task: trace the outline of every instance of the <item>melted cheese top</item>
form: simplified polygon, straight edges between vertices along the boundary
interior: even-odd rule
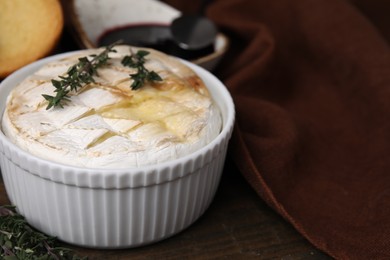
[[[122,66],[121,61],[124,56],[130,54],[130,46],[116,46],[116,53],[110,53],[109,64],[99,69],[94,83],[88,84],[75,93],[71,93],[70,101],[65,104],[63,108],[53,108],[46,110],[47,102],[41,94],[55,95],[51,80],[58,79],[59,75],[65,75],[69,67],[78,62],[79,57],[101,53],[101,49],[89,50],[62,60],[45,65],[35,73],[27,78],[12,91],[8,97],[6,108],[2,122],[2,130],[9,139],[21,148],[39,157],[69,165],[92,168],[117,168],[132,167],[155,164],[184,156],[197,150],[209,143],[220,133],[222,122],[220,113],[203,82],[192,70],[179,61],[159,52],[147,49],[150,53],[146,58],[145,67],[158,73],[162,78],[163,82],[149,83],[137,90],[132,90],[130,86],[132,82],[128,74],[136,73],[134,69]],[[134,53],[138,48],[131,47]]]

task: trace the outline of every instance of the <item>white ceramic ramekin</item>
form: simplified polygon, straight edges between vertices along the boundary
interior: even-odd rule
[[[168,162],[146,167],[123,169],[95,169],[72,167],[45,160],[34,156],[22,150],[9,141],[0,130],[0,148],[1,170],[7,193],[11,201],[32,226],[45,233],[57,237],[63,241],[85,247],[114,248],[134,247],[158,241],[182,231],[202,215],[211,202],[217,189],[223,168],[228,144],[233,128],[235,112],[231,96],[223,84],[212,74],[198,66],[186,62],[204,81],[221,111],[223,118],[223,128],[219,136],[206,146],[190,155]],[[0,85],[0,116],[4,111],[6,98],[13,87],[44,64],[72,54],[68,53],[46,58],[24,67],[8,77]]]

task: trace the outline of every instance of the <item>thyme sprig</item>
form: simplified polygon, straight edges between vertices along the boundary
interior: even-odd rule
[[[93,76],[97,74],[97,69],[102,66],[106,64],[109,59],[109,52],[116,52],[114,48],[115,44],[113,44],[106,47],[104,51],[97,55],[91,55],[92,59],[91,60],[86,57],[79,58],[79,62],[69,68],[65,76],[59,76],[60,80],[51,80],[52,84],[55,88],[56,95],[54,96],[43,94],[42,96],[48,101],[47,110],[53,107],[63,107],[63,102],[67,101],[71,98],[68,94],[72,91],[76,91],[83,86],[87,84],[95,82]]]
[[[145,57],[149,54],[149,52],[144,50],[139,50],[135,53],[134,54],[131,50],[131,56],[127,55],[123,58],[121,62],[123,66],[128,66],[128,67],[137,69],[137,73],[130,74],[131,79],[133,79],[131,86],[130,86],[132,90],[136,90],[142,87],[145,83],[146,82],[151,82],[162,81],[162,78],[154,71],[149,71],[144,65],[146,61]]]
[[[53,107],[59,107],[63,108],[63,103],[70,100],[69,92],[76,91],[83,86],[95,82],[93,77],[97,75],[97,69],[105,65],[110,58],[109,55],[110,52],[116,52],[114,48],[117,43],[113,43],[105,48],[103,52],[97,55],[91,55],[92,59],[88,59],[87,57],[83,57],[79,58],[79,62],[69,68],[65,76],[59,76],[60,80],[51,80],[52,85],[55,87],[55,96],[45,94],[41,95],[48,101],[47,110]],[[145,57],[150,53],[144,50],[139,50],[134,54],[130,48],[131,56],[127,55],[122,59],[121,64],[137,70],[137,72],[129,75],[133,81],[130,87],[132,90],[136,90],[142,87],[147,82],[153,82],[162,81],[162,78],[154,71],[149,71],[144,65],[146,61]]]
[[[5,259],[9,260],[18,259],[38,259],[42,260],[55,259],[61,260],[62,259],[71,259],[73,260],[84,259],[88,258],[81,258],[75,255],[71,249],[58,246],[58,242],[54,237],[50,237],[37,231],[29,226],[27,222],[23,216],[16,212],[15,208],[11,206],[0,206],[0,259]]]

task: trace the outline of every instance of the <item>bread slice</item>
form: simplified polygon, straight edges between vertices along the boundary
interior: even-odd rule
[[[0,2],[0,78],[3,78],[19,68],[47,55],[53,50],[60,37],[64,24],[63,15],[60,0],[6,0]]]

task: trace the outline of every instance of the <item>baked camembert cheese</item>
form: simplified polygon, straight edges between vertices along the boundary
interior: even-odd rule
[[[77,62],[79,58],[99,53],[101,49],[86,50],[64,59],[45,65],[14,88],[8,97],[5,111],[2,120],[2,131],[14,143],[24,150],[39,157],[69,165],[92,168],[117,168],[134,167],[154,164],[182,157],[199,149],[213,140],[221,132],[222,120],[220,112],[203,82],[195,72],[178,60],[155,50],[147,49],[150,53],[145,64],[146,69],[157,72],[163,81],[147,84],[135,91],[130,88],[132,80],[129,76],[135,69],[121,65],[121,59],[138,48],[123,45],[114,47],[116,51],[109,54],[110,59],[107,65],[98,69],[98,75],[94,77],[95,82],[82,87],[79,91],[70,93],[70,99],[62,108],[58,107],[46,109],[48,103],[41,94],[53,95],[55,89],[50,81],[67,73],[68,68]]]

